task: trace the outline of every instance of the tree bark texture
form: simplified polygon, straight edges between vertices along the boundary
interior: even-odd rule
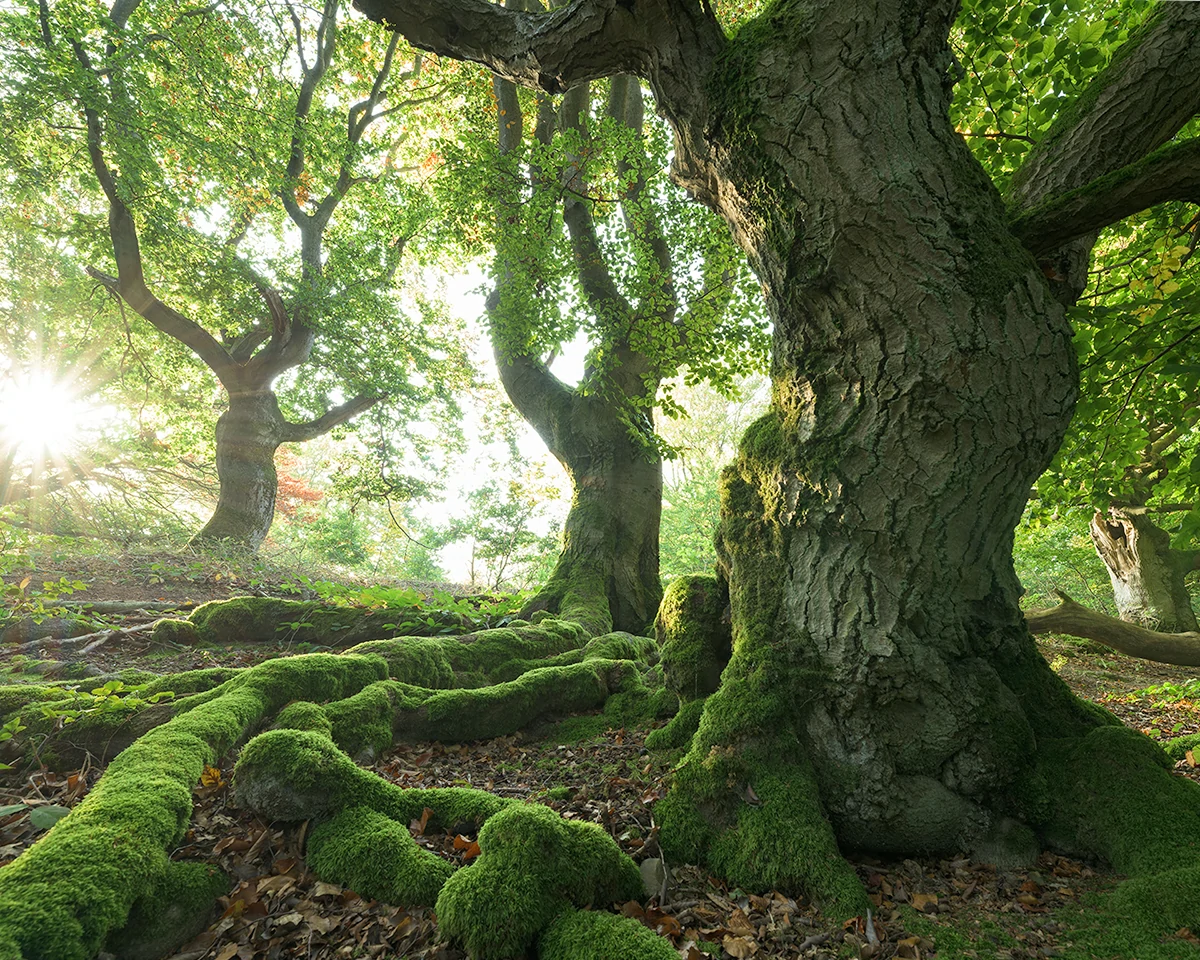
[[[730,590],[734,653],[666,799],[655,809],[668,857],[700,859],[739,885],[809,888],[849,915],[866,908],[861,889],[832,844],[887,853],[974,851],[985,859],[1015,861],[1036,851],[1035,832],[1064,846],[1066,832],[1052,824],[1061,795],[1047,780],[1067,752],[1114,721],[1075,699],[1042,659],[1023,621],[1012,561],[1013,534],[1031,485],[1061,443],[1075,403],[1077,373],[1070,328],[1035,259],[1013,232],[1001,196],[947,119],[954,64],[947,40],[957,5],[896,0],[779,0],[728,39],[706,6],[665,0],[575,0],[542,17],[487,12],[471,0],[359,0],[359,7],[444,54],[481,62],[515,80],[553,90],[609,72],[636,72],[648,79],[676,134],[676,178],[725,217],[761,279],[775,325],[772,410],[745,434],[737,462],[724,473],[719,556]],[[1196,110],[1136,109],[1138,70],[1157,57],[1163,36],[1200,29],[1194,4],[1170,4],[1094,84],[1106,95],[1081,99],[1056,147],[1067,163],[1088,152],[1089,112],[1121,110],[1133,118],[1115,166],[1136,162]],[[1128,863],[1104,826],[1092,830],[1081,812],[1075,848]],[[1077,175],[1055,179],[1053,157],[1039,180],[1077,187]],[[1081,182],[1112,172],[1102,164]]]
[[[216,459],[219,482],[219,499],[212,517],[194,537],[193,542],[227,540],[256,549],[266,537],[273,520],[277,489],[277,477],[274,459],[277,448],[285,439],[286,425],[273,392],[231,395],[229,408],[219,417],[216,427]]]
[[[1168,533],[1156,525],[1144,509],[1112,507],[1106,515],[1097,510],[1090,524],[1090,534],[1097,553],[1108,570],[1120,619],[1149,629],[1168,633],[1200,631],[1184,578],[1194,567],[1194,554],[1172,550]]]

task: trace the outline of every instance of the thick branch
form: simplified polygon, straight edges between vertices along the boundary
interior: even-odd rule
[[[604,325],[631,316],[632,307],[620,291],[611,274],[598,238],[597,228],[586,196],[588,187],[583,158],[571,156],[566,174],[569,178],[563,204],[563,216],[568,230],[578,278],[582,289],[593,311]],[[584,133],[583,118],[590,103],[590,86],[582,83],[565,94],[561,108],[561,122],[563,129]]]
[[[621,73],[646,74],[653,61],[653,51],[630,4],[614,0],[575,0],[549,13],[510,10],[483,0],[356,0],[354,6],[369,18],[403,34],[413,46],[455,59],[479,63],[505,79],[558,94],[581,82]]]
[[[1025,619],[1031,634],[1058,633],[1095,641],[1124,654],[1146,660],[1184,666],[1200,666],[1200,633],[1193,632],[1175,633],[1160,633],[1085,608],[1060,591],[1054,591],[1061,601],[1060,605],[1052,609],[1026,612]]]
[[[285,423],[283,442],[304,442],[325,434],[337,426],[349,420],[383,400],[383,395],[360,395],[330,410],[319,418],[301,424]]]
[[[1200,204],[1200,138],[1162,147],[1141,160],[1101,177],[1082,187],[1052,198],[1020,216],[1012,224],[1013,231],[1036,256],[1050,253],[1069,241],[1095,232],[1140,211],[1169,200],[1184,200]]]
[[[1115,55],[1110,65],[1093,79],[1071,108],[1067,108],[1038,146],[1032,150],[1015,177],[1011,198],[1016,213],[1023,214],[1047,201],[1135,163],[1167,143],[1200,109],[1200,3],[1163,3]]]

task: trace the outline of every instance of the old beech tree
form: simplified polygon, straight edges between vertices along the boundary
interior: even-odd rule
[[[1063,306],[1082,285],[1071,282],[1097,229],[1158,202],[1197,196],[1200,140],[1172,141],[1200,107],[1200,4],[1162,3],[1030,152],[1004,198],[947,118],[957,68],[947,39],[959,6],[950,0],[778,0],[728,38],[708,4],[685,0],[573,0],[549,13],[516,12],[478,0],[359,0],[359,8],[424,49],[485,65],[504,79],[554,92],[620,72],[643,77],[676,133],[675,178],[724,217],[762,281],[775,325],[772,411],[747,431],[737,463],[725,473],[720,548],[731,597],[735,652],[660,813],[665,848],[679,856],[699,856],[740,883],[804,885],[849,908],[863,902],[833,843],[885,852],[969,850],[1018,857],[1040,839],[1126,863],[1167,775],[1104,716],[1081,705],[1041,660],[1021,617],[1011,555],[1013,532],[1031,486],[1065,435],[1076,395],[1076,362]],[[1119,829],[1095,797],[1123,776],[1140,778],[1145,807]],[[1084,756],[1104,774],[1089,790],[1074,785]],[[1180,837],[1182,864],[1196,851]]]

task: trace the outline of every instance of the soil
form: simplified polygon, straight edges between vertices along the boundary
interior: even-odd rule
[[[734,889],[696,866],[672,863],[666,889],[644,906],[632,902],[616,908],[670,938],[683,958],[909,958],[993,957],[1015,960],[1060,956],[1072,945],[1068,917],[1091,893],[1112,887],[1119,879],[1092,865],[1046,853],[1030,870],[1004,871],[962,858],[890,862],[851,855],[876,907],[871,915],[840,926],[825,919],[813,903],[778,892]],[[230,754],[196,786],[191,827],[174,857],[215,863],[227,872],[234,885],[208,929],[173,956],[173,960],[394,957],[459,960],[466,954],[438,938],[434,912],[377,903],[312,877],[303,860],[308,825],[264,823],[233,805],[227,782],[236,757]],[[665,793],[671,758],[649,753],[643,745],[647,730],[613,729],[580,738],[581,721],[570,718],[516,735],[463,745],[403,744],[386,753],[372,769],[401,786],[472,786],[547,804],[567,817],[599,822],[635,861],[659,856],[653,804]],[[1053,637],[1038,641],[1045,657],[1078,694],[1105,706],[1128,724],[1161,740],[1200,729],[1200,706],[1178,693],[1192,676],[1188,669],[1136,661],[1091,644]],[[62,571],[42,563],[36,577],[89,580],[87,599],[201,602],[250,591],[295,597],[294,586],[274,572],[223,569],[170,555],[137,563],[100,557]],[[40,657],[85,662],[101,673],[132,665],[163,673],[201,666],[244,665],[297,650],[285,642],[252,647],[154,648],[144,636],[119,633],[84,656],[47,645]],[[97,763],[71,772],[42,771],[0,779],[0,807],[10,803],[70,807],[81,799],[104,771]],[[409,827],[419,843],[461,864],[478,852],[471,836],[430,831],[418,820]],[[0,818],[0,865],[16,857],[41,834],[22,813]],[[0,660],[0,683],[29,678],[30,659]],[[149,622],[155,614],[132,614],[110,620],[115,628]],[[1200,942],[1186,929],[1176,935],[1182,947]],[[1200,781],[1200,772],[1183,762],[1177,772]]]

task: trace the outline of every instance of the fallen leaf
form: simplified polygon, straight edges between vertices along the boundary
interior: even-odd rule
[[[935,912],[938,902],[937,894],[914,893],[911,899],[911,903],[914,909],[924,913]]]
[[[744,960],[758,952],[758,944],[753,940],[744,937],[726,936],[722,944],[725,951],[738,960]]]

